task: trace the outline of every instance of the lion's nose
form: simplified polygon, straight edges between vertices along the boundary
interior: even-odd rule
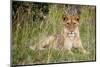
[[[73,32],[73,29],[70,29],[70,32]]]

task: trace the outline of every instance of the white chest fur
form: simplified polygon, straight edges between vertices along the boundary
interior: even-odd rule
[[[64,48],[67,49],[71,49],[73,47],[74,43],[74,36],[72,37],[65,38],[64,43]]]

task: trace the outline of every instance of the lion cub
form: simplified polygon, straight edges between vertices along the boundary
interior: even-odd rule
[[[59,34],[48,36],[39,42],[35,47],[36,48],[42,50],[46,48],[51,48],[63,50],[67,50],[71,53],[72,53],[71,49],[74,48],[78,48],[80,52],[85,53],[86,53],[86,52],[82,45],[79,32],[79,23],[80,25],[79,21],[79,17],[77,16],[62,16],[62,22],[64,29],[64,33],[63,34]]]

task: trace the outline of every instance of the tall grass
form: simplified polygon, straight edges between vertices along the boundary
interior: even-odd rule
[[[90,54],[85,55],[80,53],[79,51],[75,50],[73,50],[74,54],[72,55],[69,54],[63,51],[56,51],[53,49],[48,49],[43,51],[39,51],[39,50],[34,51],[29,48],[30,45],[36,45],[40,40],[44,38],[44,35],[48,35],[46,34],[52,35],[63,32],[63,27],[61,23],[62,19],[63,9],[58,7],[58,5],[52,4],[53,5],[49,6],[49,13],[46,19],[44,20],[42,20],[32,21],[32,12],[31,14],[19,12],[17,15],[17,19],[15,21],[13,18],[12,34],[12,63],[15,64],[40,64],[53,63],[68,62],[85,61],[91,61],[96,60],[95,51],[96,44],[95,29],[96,31],[95,26],[96,25],[95,18],[95,9],[91,6],[92,7],[88,6],[89,7],[83,6],[81,8],[81,13],[80,28],[80,32],[82,43],[84,47],[89,53]]]

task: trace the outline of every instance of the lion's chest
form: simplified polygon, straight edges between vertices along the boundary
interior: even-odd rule
[[[70,49],[71,48],[74,46],[75,38],[76,37],[73,36],[65,38],[64,43],[64,48]]]

